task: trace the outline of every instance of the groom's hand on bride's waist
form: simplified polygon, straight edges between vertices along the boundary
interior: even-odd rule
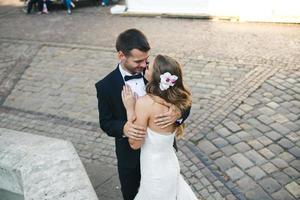
[[[146,129],[144,127],[131,123],[133,122],[127,121],[125,125],[124,126],[123,130],[124,136],[134,140],[143,140],[146,134]]]

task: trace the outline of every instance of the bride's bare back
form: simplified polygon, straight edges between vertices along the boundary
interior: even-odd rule
[[[156,125],[156,124],[154,121],[156,116],[163,113],[167,112],[169,109],[168,107],[162,104],[162,100],[163,102],[164,100],[156,96],[152,96],[146,95],[140,99],[145,106],[145,112],[147,113],[148,117],[148,123],[147,127],[156,132],[163,134],[169,134],[174,132],[175,130],[175,125],[171,125],[166,127],[167,128],[162,128]]]

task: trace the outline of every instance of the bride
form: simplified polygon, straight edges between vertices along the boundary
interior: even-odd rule
[[[141,166],[141,180],[139,190],[134,200],[197,200],[196,196],[180,174],[180,169],[178,160],[173,147],[174,138],[183,136],[183,125],[179,126],[172,124],[164,128],[155,125],[154,120],[154,116],[164,112],[168,110],[167,105],[173,104],[182,111],[191,106],[191,95],[187,88],[183,84],[181,65],[175,60],[167,56],[158,55],[150,65],[146,68],[145,77],[148,81],[146,88],[147,95],[136,100],[136,95],[133,94],[129,86],[124,86],[122,93],[122,99],[127,112],[127,119],[133,121],[137,124],[147,128],[147,134],[144,139],[136,140],[128,139],[132,149],[137,149],[141,148],[140,162]]]

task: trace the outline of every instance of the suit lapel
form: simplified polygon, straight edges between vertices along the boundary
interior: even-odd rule
[[[117,66],[113,73],[113,78],[114,84],[116,88],[115,89],[117,90],[113,91],[114,93],[118,92],[120,95],[120,91],[121,92],[123,87],[125,84],[123,78],[119,69],[118,66]]]

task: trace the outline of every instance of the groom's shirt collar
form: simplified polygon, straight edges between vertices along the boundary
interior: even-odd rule
[[[145,84],[143,78],[138,79],[134,79],[126,81],[125,81],[124,77],[127,76],[132,76],[132,74],[131,74],[122,67],[121,63],[119,63],[118,66],[120,72],[122,76],[124,83],[127,83],[125,84],[129,85],[133,92],[134,92],[140,96],[144,96],[146,94],[145,89]]]
[[[132,74],[131,74],[127,71],[125,70],[121,64],[120,62],[118,65],[118,67],[120,72],[123,78],[124,83],[125,81],[124,77],[127,76],[132,76]]]

